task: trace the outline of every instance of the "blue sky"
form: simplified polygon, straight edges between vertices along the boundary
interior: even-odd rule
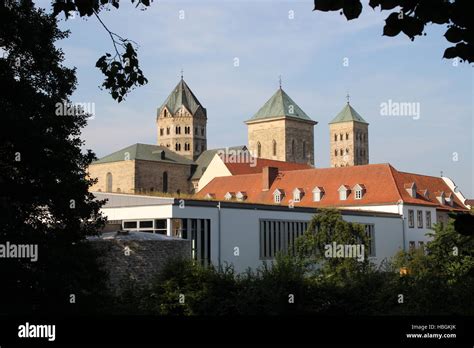
[[[391,12],[373,11],[366,3],[361,18],[349,22],[338,13],[313,12],[313,1],[156,1],[144,12],[123,0],[120,9],[101,12],[101,17],[111,30],[138,43],[141,66],[150,83],[131,93],[125,102],[117,104],[106,91],[98,90],[103,78],[94,64],[100,56],[113,50],[109,37],[95,18],[62,20],[59,27],[71,30],[71,37],[58,43],[66,55],[65,65],[77,67],[78,87],[72,98],[74,102],[95,102],[96,116],[83,131],[85,147],[93,150],[100,157],[134,143],[156,143],[156,110],[178,82],[182,67],[186,81],[208,112],[208,148],[247,144],[247,130],[244,121],[252,116],[278,88],[278,76],[282,74],[283,88],[308,115],[318,122],[315,128],[315,159],[317,167],[329,167],[329,122],[345,105],[347,91],[351,97],[351,104],[369,123],[370,163],[392,163],[398,170],[438,176],[441,172],[452,178],[466,196],[474,196],[473,68],[467,64],[453,65],[452,61],[442,59],[443,50],[450,44],[442,37],[446,28],[434,25],[426,28],[427,36],[410,41],[406,36],[388,38],[381,35],[385,17]],[[387,101],[420,103],[420,119],[407,116],[381,116],[380,105]],[[241,65],[234,67],[234,58],[238,58]]]

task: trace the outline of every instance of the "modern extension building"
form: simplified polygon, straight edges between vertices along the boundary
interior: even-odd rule
[[[318,209],[311,207],[290,207],[283,205],[262,204],[233,201],[218,201],[194,200],[96,192],[97,199],[109,199],[101,210],[108,219],[107,231],[122,229],[132,231],[155,233],[192,240],[192,256],[197,260],[216,265],[233,264],[237,271],[242,272],[249,267],[255,269],[265,261],[272,261],[278,251],[287,250],[296,238],[305,232],[312,217],[318,213]],[[379,263],[384,259],[392,256],[403,247],[405,238],[402,217],[396,213],[361,211],[345,209],[341,211],[344,220],[363,224],[371,241],[369,252],[372,261]]]

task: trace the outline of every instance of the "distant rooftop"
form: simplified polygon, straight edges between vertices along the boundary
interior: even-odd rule
[[[328,124],[340,123],[345,122],[358,122],[368,124],[362,117],[348,102],[338,115]]]

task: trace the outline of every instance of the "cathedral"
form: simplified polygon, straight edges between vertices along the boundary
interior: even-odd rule
[[[157,145],[136,143],[99,159],[89,165],[89,176],[97,179],[90,191],[126,193],[147,193],[156,192],[174,194],[191,194],[197,191],[197,184],[218,152],[225,149],[207,149],[207,111],[181,76],[181,79],[157,111],[156,119],[157,135]],[[245,121],[248,131],[248,144],[230,148],[239,151],[247,151],[254,157],[263,159],[311,166],[315,166],[314,145],[314,126],[318,124],[303,111],[280,86],[278,89],[251,118]],[[329,123],[330,139],[330,157],[331,167],[355,166],[369,164],[368,133],[368,123],[354,109],[348,101],[340,113]]]

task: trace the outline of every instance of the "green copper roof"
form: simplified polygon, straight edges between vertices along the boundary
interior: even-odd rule
[[[96,164],[114,162],[129,160],[143,160],[169,163],[190,164],[194,164],[194,162],[169,150],[168,148],[156,145],[142,144],[137,143],[106,156],[92,163],[92,164]],[[164,150],[164,158],[162,158],[161,154]]]
[[[354,121],[357,122],[368,124],[362,117],[362,116],[355,111],[349,103],[347,103],[340,113],[332,120],[329,124],[337,123]]]
[[[310,117],[283,91],[280,87],[275,94],[263,105],[260,109],[249,121],[254,121],[262,119],[272,118],[279,117],[290,117],[304,120],[308,121],[312,121]]]
[[[167,106],[168,110],[173,114],[177,112],[184,105],[193,115],[197,110],[198,108],[202,106],[187,84],[185,82],[182,78],[165,101],[160,108],[160,113],[164,106]]]

